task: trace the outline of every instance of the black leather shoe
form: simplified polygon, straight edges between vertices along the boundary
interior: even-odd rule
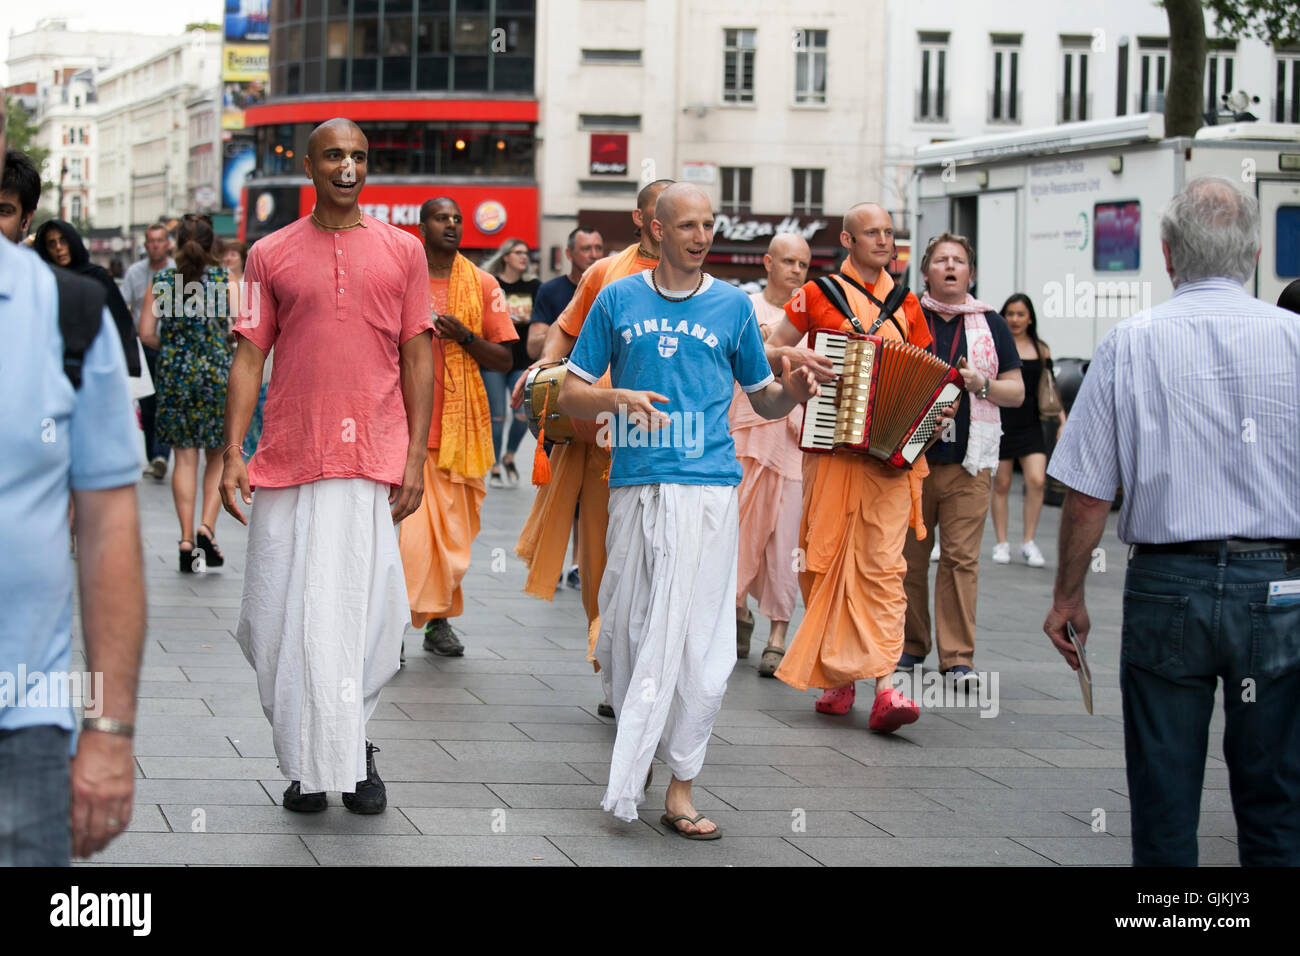
[[[463,656],[464,648],[446,619],[432,619],[425,626],[425,636],[423,642],[423,648],[441,656],[456,657]]]
[[[305,794],[301,792],[300,782],[294,780],[284,792],[282,802],[283,807],[295,812],[306,813],[324,811],[327,807],[327,795],[323,792]]]
[[[377,814],[384,811],[387,805],[386,788],[375,767],[374,754],[380,750],[367,740],[366,747],[366,779],[357,783],[356,790],[353,794],[343,793],[342,798],[345,808],[357,814]]]

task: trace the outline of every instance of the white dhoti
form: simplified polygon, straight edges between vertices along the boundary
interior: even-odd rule
[[[659,484],[610,488],[607,560],[599,591],[600,629],[595,651],[608,697],[617,716],[617,733],[603,807],[625,821],[637,820],[637,807],[644,799],[644,781],[656,750],[678,780],[694,780],[703,765],[708,740],[736,660],[734,600],[737,574],[738,510],[736,487]]]
[[[294,487],[257,489],[251,513],[242,601],[236,639],[256,671],[262,708],[270,721],[280,769],[287,779],[300,781],[302,792],[354,792],[357,782],[365,779],[365,725],[378,703],[381,690],[399,668],[400,647],[409,612],[397,537],[388,501],[389,487],[365,478],[326,479]]]

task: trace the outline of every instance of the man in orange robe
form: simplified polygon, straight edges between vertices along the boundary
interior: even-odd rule
[[[496,279],[476,267],[457,252],[462,234],[462,212],[451,198],[428,200],[422,207],[420,229],[428,266],[430,307],[434,320],[434,402],[424,469],[424,494],[419,508],[401,523],[399,543],[413,626],[425,628],[424,649],[443,656],[463,656],[464,648],[446,619],[463,614],[461,582],[468,569],[472,543],[479,531],[485,476],[494,461],[489,405],[478,366],[506,372],[512,359],[506,343],[518,338]]]
[[[846,714],[853,704],[856,680],[876,678],[876,694],[869,725],[873,730],[889,733],[919,717],[917,705],[894,687],[891,680],[903,647],[906,601],[903,584],[907,566],[902,552],[909,523],[924,535],[920,519],[921,482],[928,469],[920,458],[911,471],[900,470],[866,455],[837,451],[830,454],[804,454],[803,509],[798,539],[804,563],[799,578],[806,609],[801,625],[775,676],[802,691],[811,686],[827,689],[815,706],[820,713]],[[877,325],[882,306],[895,284],[884,268],[893,256],[894,240],[891,216],[879,205],[860,202],[845,214],[840,242],[850,252],[839,275],[831,279],[842,292],[863,331],[925,347],[931,340],[918,300],[909,292],[901,306]],[[801,287],[785,307],[786,316],[769,338],[769,345],[792,346],[814,328],[858,331],[813,281]]]
[[[594,662],[593,652],[599,629],[597,598],[605,564],[608,515],[610,451],[595,442],[596,424],[590,422],[581,439],[555,446],[550,454],[552,481],[540,486],[515,550],[529,568],[524,592],[551,601],[563,570],[564,555],[573,526],[575,510],[580,505],[578,559],[583,586],[581,594],[588,621],[588,660]],[[659,247],[649,230],[658,196],[671,180],[657,180],[640,189],[632,218],[640,233],[640,241],[617,254],[595,262],[584,273],[570,303],[548,331],[541,355],[531,368],[552,364],[570,355],[593,301],[605,287],[621,278],[654,268],[659,259]],[[521,377],[512,396],[512,407],[520,406],[526,377]],[[607,701],[599,709],[604,716],[613,716]],[[609,388],[608,373],[596,385]]]

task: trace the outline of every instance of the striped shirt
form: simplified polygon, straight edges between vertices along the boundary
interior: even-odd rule
[[[1099,344],[1047,473],[1069,487],[1092,497],[1113,500],[1117,486],[1125,491],[1117,532],[1124,543],[1168,543],[1232,537],[1300,539],[1300,316],[1252,298],[1240,284],[1222,277],[1181,284],[1169,301],[1120,322]]]

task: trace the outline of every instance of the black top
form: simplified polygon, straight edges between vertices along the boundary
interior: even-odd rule
[[[541,284],[537,279],[520,280],[509,283],[498,278],[499,284],[506,296],[508,308],[518,337],[517,341],[510,343],[513,361],[511,371],[520,371],[526,369],[531,363],[526,351],[527,334],[535,296]]]
[[[566,273],[543,283],[539,288],[534,299],[531,323],[553,324],[568,305],[576,292],[577,286]]]
[[[1001,409],[1002,425],[1004,433],[1041,428],[1040,412],[1037,397],[1039,382],[1042,373],[1043,363],[1040,359],[1021,359],[1021,367],[1025,390],[1025,399],[1020,407],[1005,407]],[[1053,369],[1052,359],[1048,358],[1046,362],[1048,368]]]
[[[964,315],[958,315],[946,320],[936,313],[926,310],[925,315],[934,339],[931,349],[937,356],[955,366],[959,359],[966,357],[966,343],[964,331]],[[965,457],[970,429],[970,393],[965,393],[959,405],[956,420],[956,440],[952,442],[936,441],[927,453],[927,461],[934,464],[961,463]],[[990,310],[985,315],[994,343],[998,361],[998,374],[1022,367],[1014,339],[1001,315]],[[954,338],[958,340],[953,354]]]

